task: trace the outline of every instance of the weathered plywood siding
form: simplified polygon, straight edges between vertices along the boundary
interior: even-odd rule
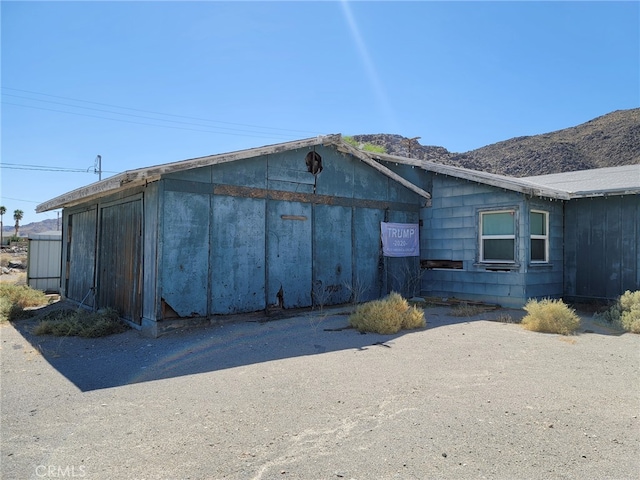
[[[372,239],[372,232],[380,231],[380,223],[385,221],[385,210],[370,208],[360,208],[354,210],[353,219],[353,225],[354,241],[352,246],[354,263],[352,284],[354,300],[363,302],[383,297],[387,292],[383,276],[385,265],[380,238],[378,237],[377,242]]]
[[[267,303],[272,306],[281,303],[283,308],[293,308],[311,305],[311,293],[313,260],[312,253],[312,225],[313,221],[312,208],[310,203],[269,200],[267,212]]]
[[[164,196],[161,241],[160,298],[163,317],[180,316],[178,317],[206,316],[208,311],[209,252],[210,232],[210,195],[179,191],[165,191]]]
[[[311,149],[301,149],[195,169],[165,176],[161,181],[163,194],[160,221],[162,225],[160,247],[162,257],[160,279],[164,312],[157,318],[185,317],[246,312],[275,307],[291,308],[349,302],[355,289],[361,298],[376,298],[387,291],[380,249],[380,220],[398,217],[395,221],[418,220],[420,197],[364,162],[330,148],[316,147],[315,151],[322,156],[322,171],[317,176],[308,171],[304,158]],[[389,274],[398,277],[406,267],[402,266]],[[206,307],[203,298],[209,299]]]
[[[348,207],[321,205],[315,205],[314,217],[313,248],[314,257],[313,262],[313,288],[314,302],[319,305],[345,303],[349,301],[351,294],[350,286],[353,280],[353,267],[358,268],[353,263],[352,241],[353,243],[352,209]],[[365,243],[371,239],[364,239]]]
[[[462,262],[462,269],[429,269],[424,272],[422,282],[423,293],[439,297],[450,297],[495,303],[507,306],[521,307],[529,296],[562,296],[562,230],[561,202],[552,203],[540,200],[532,202],[522,194],[442,175],[432,175],[432,207],[422,209],[423,225],[421,232],[422,260],[441,260]],[[516,263],[501,270],[499,266],[482,264],[479,260],[479,225],[480,211],[513,209],[516,216]],[[529,211],[532,207],[550,211],[550,220],[553,229],[549,264],[542,267],[531,267],[529,260]]]
[[[635,195],[604,197],[569,200],[565,210],[565,261],[564,294],[568,299],[584,300],[613,299],[628,290],[640,290],[640,196]]]
[[[211,233],[211,314],[224,314],[254,311],[265,308],[265,199],[244,198],[219,195],[215,195],[212,202],[213,218]]]

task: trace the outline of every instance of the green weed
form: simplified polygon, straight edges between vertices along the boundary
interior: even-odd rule
[[[380,146],[370,143],[361,143],[357,141],[351,136],[342,136],[343,141],[344,141],[352,146],[361,150],[373,153],[382,153],[382,154],[386,153],[386,149],[384,146]]]

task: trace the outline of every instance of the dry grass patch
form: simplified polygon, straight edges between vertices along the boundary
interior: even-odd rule
[[[37,307],[46,305],[50,302],[50,298],[46,296],[43,292],[24,285],[17,285],[6,283],[0,283],[0,322],[18,320],[32,316],[29,312],[23,309],[30,307]]]
[[[32,333],[36,335],[71,336],[76,336],[89,338],[100,337],[125,331],[130,328],[120,320],[117,310],[109,309],[101,310],[96,312],[88,311],[83,309],[73,310],[66,309],[51,312],[45,315],[34,329]]]
[[[507,313],[502,313],[494,320],[501,323],[513,324],[518,322],[509,314]]]
[[[522,319],[521,324],[525,329],[545,333],[555,333],[565,335],[572,333],[580,327],[580,320],[575,311],[566,305],[562,300],[546,299],[540,300],[530,299],[524,307],[528,314]]]
[[[449,315],[456,317],[470,317],[484,313],[492,309],[485,306],[466,304],[468,303],[461,303],[452,307]]]
[[[426,323],[423,311],[415,306],[409,306],[407,300],[397,293],[393,292],[387,297],[380,300],[375,300],[358,306],[356,310],[349,318],[350,325],[362,332],[371,332],[383,334],[392,334],[397,332],[402,329],[413,329],[425,327]]]

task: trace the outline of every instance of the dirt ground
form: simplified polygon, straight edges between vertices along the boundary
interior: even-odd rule
[[[333,310],[266,322],[248,318],[234,323],[171,333],[156,339],[146,339],[134,331],[97,339],[32,337],[30,321],[0,326],[1,390],[1,478],[172,479],[474,479],[640,479],[640,336],[612,331],[585,318],[579,333],[569,337],[531,332],[505,320],[519,320],[522,311],[498,310],[466,318],[452,317],[450,307],[426,308],[427,328],[393,335],[360,334],[347,326],[346,311]]]
[[[13,252],[8,249],[3,249],[0,253],[0,283],[4,282],[13,284],[22,285],[26,285],[26,275],[27,255],[26,251],[21,251],[23,250]],[[22,263],[26,267],[23,269],[10,268],[8,273],[2,272],[2,267],[7,268],[10,261],[17,261]]]

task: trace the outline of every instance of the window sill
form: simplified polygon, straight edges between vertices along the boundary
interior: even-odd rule
[[[514,271],[520,269],[520,264],[514,263],[499,263],[483,262],[474,263],[474,266],[480,268],[487,270],[494,271]]]
[[[551,269],[553,268],[553,264],[549,263],[539,262],[533,262],[528,264],[529,269]]]

